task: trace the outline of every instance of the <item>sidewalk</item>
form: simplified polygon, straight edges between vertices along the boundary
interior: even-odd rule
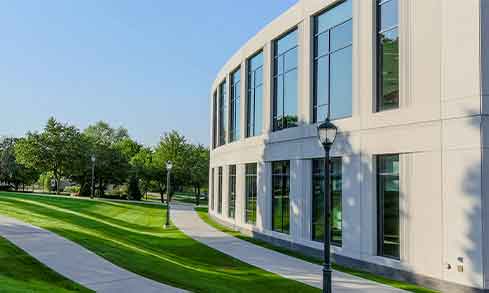
[[[317,288],[322,288],[322,267],[317,265],[270,250],[231,236],[212,227],[202,221],[191,205],[177,204],[173,202],[171,218],[174,224],[183,232],[192,238],[210,247],[247,263],[278,275],[304,283]],[[335,271],[333,274],[333,291],[336,293],[351,293],[355,292],[368,293],[400,293],[405,291],[387,286]]]
[[[97,292],[108,293],[122,293],[137,292],[146,293],[157,292],[182,293],[186,291],[168,286],[143,277],[116,266],[106,260],[78,245],[49,231],[42,229],[8,217],[0,216],[0,236],[4,237],[50,268],[62,275],[84,286]]]

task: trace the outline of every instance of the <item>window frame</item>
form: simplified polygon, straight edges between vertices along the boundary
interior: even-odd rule
[[[311,174],[312,178],[311,183],[312,186],[311,191],[311,201],[312,205],[311,218],[311,240],[317,242],[323,243],[323,240],[315,238],[314,219],[314,203],[315,205],[314,196],[314,176],[320,176],[321,188],[323,188],[324,182],[324,158],[315,158],[311,160]],[[331,215],[333,215],[333,177],[334,173],[333,165],[333,161],[340,165],[340,172],[341,182],[343,182],[343,162],[342,157],[331,157],[330,174],[330,181],[331,211]],[[330,232],[331,245],[338,247],[343,247],[343,206],[342,202],[343,198],[343,188],[341,185],[340,206],[342,212],[341,223],[341,241],[334,241],[332,225],[333,225],[333,221],[331,219],[330,223],[331,227]],[[314,164],[316,161],[320,166],[320,173],[316,174],[314,171]],[[325,225],[322,222],[321,225]]]
[[[400,32],[400,17],[401,13],[400,11],[399,0],[376,0],[375,5],[375,20],[376,22],[375,27],[376,39],[375,43],[376,47],[376,64],[375,62],[376,70],[376,93],[374,109],[376,113],[395,110],[399,109],[401,105],[401,93],[400,89],[401,87],[400,72],[401,74],[400,65],[401,67],[400,59],[401,55],[400,48],[401,39]],[[388,107],[382,107],[383,93],[383,76],[382,72],[383,66],[383,58],[381,55],[381,37],[384,33],[392,31],[397,29],[399,44],[398,59],[398,97],[396,106]],[[397,17],[398,21],[397,25],[389,27],[381,31],[381,6],[388,3],[393,1],[397,1],[398,6]]]
[[[241,89],[242,83],[241,70],[241,66],[240,65],[230,73],[230,84],[229,101],[228,116],[229,114],[228,142],[230,143],[241,140],[240,139],[241,130],[240,132],[241,112]],[[238,82],[235,81],[235,74],[239,74],[239,78]],[[237,91],[235,90],[237,86]],[[238,93],[236,96],[236,92]]]
[[[381,168],[381,161],[387,157],[392,157],[396,156],[398,164],[400,164],[400,154],[394,153],[390,154],[381,154],[375,156],[376,172],[376,187],[377,215],[377,255],[382,257],[399,261],[401,258],[401,248],[402,242],[401,227],[400,204],[400,190],[398,190],[398,199],[399,203],[398,212],[399,238],[399,247],[398,256],[396,256],[385,254],[384,243],[385,242],[384,231],[385,216],[384,209],[384,195],[382,190],[381,192],[381,184],[380,184],[382,176],[396,176],[399,183],[400,183],[400,171],[399,169],[397,174],[380,172]]]
[[[246,128],[245,137],[248,138],[261,135],[263,131],[263,123],[264,119],[263,114],[263,99],[265,91],[264,90],[264,68],[265,62],[264,57],[264,51],[262,47],[259,50],[246,59],[246,122],[245,124]],[[261,86],[261,102],[260,106],[262,115],[261,120],[262,121],[261,126],[258,132],[255,131],[256,125],[256,88]],[[262,61],[261,66],[259,66],[252,71],[251,69],[251,61],[260,54],[262,57]],[[262,73],[261,82],[258,86],[254,77],[252,81],[252,77],[257,75],[253,74],[253,73],[261,69]],[[251,110],[251,105],[253,105],[253,117],[251,117],[250,108]],[[254,103],[252,104],[250,103],[252,98]],[[250,96],[253,91],[253,97]],[[250,84],[253,82],[253,85]],[[253,119],[251,122],[251,118]]]
[[[230,218],[235,219],[236,213],[236,195],[237,197],[236,190],[236,180],[237,180],[236,176],[237,166],[235,165],[229,165],[228,168],[228,218]]]
[[[272,96],[271,95],[272,101],[271,105],[272,109],[271,130],[274,132],[291,128],[298,127],[298,120],[295,125],[277,128],[277,119],[278,115],[277,106],[277,102],[278,98],[277,93],[277,77],[281,77],[284,79],[282,87],[282,92],[284,96],[282,100],[282,117],[285,112],[285,75],[295,70],[297,74],[297,80],[296,78],[297,87],[298,89],[299,81],[299,65],[300,61],[299,46],[300,35],[298,26],[296,25],[281,34],[275,38],[271,42],[272,46],[271,47],[271,76],[272,80],[271,84]],[[297,66],[292,69],[286,70],[284,65],[281,73],[276,73],[276,61],[280,58],[284,58],[285,54],[293,50],[297,50]],[[297,33],[297,41],[296,45],[288,49],[280,54],[277,53],[278,42],[286,37],[292,33]],[[298,107],[299,101],[299,91],[297,94],[296,107]],[[299,113],[296,113],[297,119]]]
[[[258,186],[258,163],[247,163],[245,166],[245,224],[256,225],[257,215]],[[254,208],[252,211],[250,206],[250,202],[254,202]],[[249,168],[254,168],[254,173],[249,172]],[[255,196],[249,196],[253,194]],[[253,190],[249,189],[252,188]]]
[[[312,33],[311,46],[312,50],[311,63],[312,75],[313,79],[312,84],[313,99],[312,104],[312,119],[313,123],[318,123],[324,120],[319,120],[318,113],[318,109],[322,106],[327,106],[327,117],[333,120],[337,120],[350,118],[353,116],[353,112],[349,115],[331,118],[331,76],[332,71],[331,66],[332,63],[331,58],[332,55],[348,48],[353,48],[353,31],[352,34],[352,39],[350,43],[339,48],[331,50],[331,32],[335,29],[351,21],[353,26],[353,10],[351,17],[338,23],[331,27],[320,32],[318,32],[318,18],[324,14],[329,12],[341,5],[345,4],[348,0],[342,0],[325,8],[312,16]],[[317,64],[319,60],[326,57],[328,58],[328,92],[327,94],[328,104],[318,105],[317,85],[318,83],[318,71]],[[316,42],[319,36],[324,34],[328,34],[328,52],[320,55],[316,47]],[[351,86],[353,89],[353,67],[352,69],[352,75]],[[353,65],[353,53],[351,59]],[[353,105],[353,93],[351,97]]]
[[[291,165],[289,160],[284,160],[282,161],[276,161],[272,162],[272,202],[272,211],[271,215],[272,219],[272,231],[279,233],[286,234],[290,235],[290,214],[291,216],[290,208],[290,169]],[[279,178],[280,187],[280,220],[281,218],[279,230],[275,228],[275,209],[274,200],[276,196],[274,193],[274,179]],[[281,164],[281,173],[274,173],[273,171],[274,169],[273,164]],[[288,216],[288,221],[286,222],[283,220]],[[287,201],[285,206],[284,201]],[[284,166],[288,166],[285,169]]]

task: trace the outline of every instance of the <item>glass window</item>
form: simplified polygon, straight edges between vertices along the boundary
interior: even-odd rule
[[[400,211],[399,188],[399,155],[383,155],[377,157],[377,174],[378,218],[378,255],[399,259],[400,257]]]
[[[218,137],[217,128],[217,91],[214,91],[213,98],[213,107],[212,114],[213,112],[212,122],[213,126],[212,127],[212,147],[216,149]]]
[[[211,171],[211,175],[210,198],[210,204],[211,210],[214,210],[214,179],[214,168],[212,168]]]
[[[260,135],[262,130],[263,110],[262,112],[263,102],[263,53],[261,52],[248,59],[248,67],[247,102],[247,118],[246,126],[247,124],[246,136],[249,137]]]
[[[222,214],[222,194],[223,172],[222,167],[219,167],[218,170],[218,213],[221,214]]]
[[[289,233],[290,213],[289,192],[290,194],[290,165],[289,161],[280,161],[276,162],[272,162],[272,230],[282,233]]]
[[[337,119],[351,117],[352,113],[352,0],[347,0],[315,17],[314,22],[314,91],[313,95],[314,99],[314,122],[322,121],[328,116],[332,119]]]
[[[399,13],[398,0],[386,0],[380,1],[378,0],[377,17],[378,34],[377,35],[377,69],[378,87],[377,110],[379,111],[397,108],[399,107],[399,22],[398,15]]]
[[[240,67],[231,74],[231,85],[230,108],[230,125],[229,136],[230,134],[229,141],[232,142],[240,139],[240,98],[241,90],[240,83],[241,85],[240,78]]]
[[[257,163],[251,163],[246,165],[246,173],[245,177],[246,193],[246,223],[254,225],[256,224],[257,197]]]
[[[297,29],[280,38],[274,42],[274,71],[273,118],[273,126],[274,130],[278,130],[297,126],[298,120],[297,112],[298,96],[298,86],[297,88],[298,79],[297,72],[298,60]]]
[[[227,116],[227,88],[226,90],[227,85],[226,81],[223,81],[219,86],[219,146],[226,144],[227,122],[228,117]]]
[[[342,162],[341,158],[332,158],[330,168],[331,209],[331,240],[333,245],[340,246],[342,245]],[[312,177],[312,200],[313,204],[312,223],[312,239],[315,241],[324,241],[324,159],[313,160]]]
[[[228,191],[229,198],[228,211],[228,217],[233,219],[235,218],[235,214],[236,194],[236,165],[230,165],[229,168],[229,175],[228,180],[229,184]]]

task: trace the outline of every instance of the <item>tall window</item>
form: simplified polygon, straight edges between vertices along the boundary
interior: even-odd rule
[[[223,81],[219,86],[219,144],[220,146],[225,144],[226,142],[227,126],[227,98],[226,81]]]
[[[314,122],[323,121],[329,114],[331,119],[336,119],[348,117],[352,116],[352,0],[347,0],[319,15],[314,18]]]
[[[247,124],[246,136],[249,137],[260,135],[262,130],[263,113],[262,109],[263,105],[263,53],[261,52],[247,60],[248,75],[247,92],[247,113],[246,120],[247,118],[246,126]]]
[[[330,180],[331,202],[331,236],[332,244],[338,246],[342,246],[342,162],[341,158],[332,158],[330,168]],[[312,179],[313,202],[312,225],[312,240],[323,242],[324,238],[324,186],[324,159],[313,160]]]
[[[213,167],[211,170],[211,175],[210,198],[210,202],[211,210],[214,210],[214,178],[215,169]]]
[[[298,64],[298,46],[297,31],[296,29],[279,39],[274,41],[274,71],[273,79],[274,83],[273,100],[273,130],[279,130],[297,126],[298,120],[297,112],[298,100],[298,72],[297,68]]]
[[[256,208],[257,196],[257,163],[246,164],[246,171],[245,175],[246,187],[246,223],[251,224],[256,224],[256,212],[257,206]]]
[[[218,139],[217,126],[217,91],[214,91],[213,98],[213,109],[212,111],[213,115],[212,120],[212,147],[215,148],[216,148]]]
[[[218,213],[221,214],[222,214],[222,193],[223,173],[223,169],[224,168],[220,167],[218,169]]]
[[[378,255],[399,259],[400,257],[400,211],[399,188],[399,155],[383,155],[377,157],[377,174],[378,218]]]
[[[399,107],[399,15],[398,0],[377,0],[377,27],[378,31],[377,38],[377,74],[378,84],[377,89],[378,93],[377,104],[377,110],[379,111],[391,109]]]
[[[240,78],[240,67],[231,74],[231,84],[230,107],[230,125],[229,136],[230,142],[234,141],[239,140],[240,134],[240,98],[241,90],[240,83],[241,85]]]
[[[228,211],[228,217],[233,218],[235,218],[235,213],[236,193],[236,165],[230,165],[229,168],[229,173],[228,180],[229,184],[228,191],[229,198]]]
[[[289,161],[272,162],[272,227],[274,231],[285,233],[289,233],[290,217],[290,205],[289,201],[290,185],[290,165]]]

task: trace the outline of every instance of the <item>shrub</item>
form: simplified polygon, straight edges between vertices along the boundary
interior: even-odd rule
[[[141,200],[142,194],[139,187],[139,181],[135,176],[131,176],[129,183],[128,191],[129,199],[136,200]]]
[[[64,188],[64,192],[70,193],[73,194],[79,194],[80,192],[80,187],[78,186],[68,186]]]

